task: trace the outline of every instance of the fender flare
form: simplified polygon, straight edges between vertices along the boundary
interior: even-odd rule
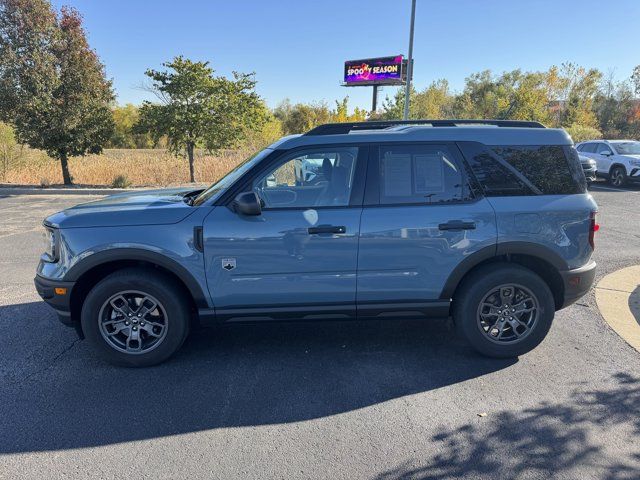
[[[75,282],[84,274],[96,267],[113,262],[120,261],[142,261],[155,264],[167,270],[178,277],[186,287],[190,293],[197,307],[202,308],[208,308],[209,306],[207,299],[200,285],[193,275],[184,267],[174,260],[160,253],[148,250],[137,248],[116,248],[97,252],[86,257],[72,266],[64,276],[64,281]]]
[[[510,242],[503,242],[496,245],[485,247],[470,255],[457,265],[448,278],[440,294],[440,299],[444,299],[448,300],[452,298],[457,287],[468,272],[483,262],[499,256],[514,254],[519,254],[539,258],[547,262],[559,271],[564,271],[569,269],[567,262],[557,253],[547,247],[536,243],[521,241],[514,241]]]
[[[629,174],[628,170],[627,172],[627,168],[624,164],[617,162],[616,163],[612,163],[607,174],[609,176],[610,176],[613,169],[617,167],[622,167],[625,173],[625,176],[628,176]]]

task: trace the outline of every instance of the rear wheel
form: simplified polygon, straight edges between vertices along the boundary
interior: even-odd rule
[[[626,182],[626,172],[623,166],[616,166],[611,169],[609,176],[609,181],[612,186],[617,187],[623,187]]]
[[[82,327],[86,337],[96,348],[99,355],[108,362],[122,366],[140,367],[154,365],[167,359],[182,345],[188,332],[189,322],[189,306],[178,284],[169,277],[161,274],[140,269],[127,269],[111,274],[97,284],[89,293],[83,305],[81,319]]]
[[[531,271],[518,265],[500,263],[486,266],[477,270],[464,280],[455,297],[453,310],[455,322],[460,333],[476,350],[485,355],[493,357],[515,357],[528,352],[534,348],[543,340],[550,328],[555,312],[555,306],[552,294],[547,285],[540,277]]]

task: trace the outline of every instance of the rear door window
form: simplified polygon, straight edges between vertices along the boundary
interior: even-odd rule
[[[386,145],[378,147],[377,162],[378,203],[383,205],[404,204],[436,204],[465,201],[471,199],[471,193],[466,180],[465,172],[446,145],[412,144]]]

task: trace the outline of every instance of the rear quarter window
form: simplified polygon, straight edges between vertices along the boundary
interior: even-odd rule
[[[535,146],[487,146],[476,143],[467,143],[460,145],[464,155],[486,196],[556,195],[585,193],[586,189],[586,181],[577,153],[573,147],[555,145]]]

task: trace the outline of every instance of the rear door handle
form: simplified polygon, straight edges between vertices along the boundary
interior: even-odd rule
[[[346,227],[344,226],[320,225],[316,227],[308,227],[308,234],[342,234],[346,233]]]
[[[476,228],[476,222],[467,222],[459,220],[452,220],[446,223],[442,223],[438,225],[439,230],[470,230]]]

